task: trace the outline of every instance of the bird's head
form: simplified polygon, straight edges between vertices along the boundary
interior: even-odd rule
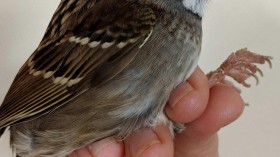
[[[202,17],[204,13],[204,9],[207,2],[208,1],[210,0],[181,0],[183,4],[184,7],[196,14],[197,14]]]
[[[131,1],[137,1],[141,3],[141,2],[145,4],[155,4],[166,9],[173,11],[183,9],[183,8],[188,10],[202,17],[204,13],[204,9],[208,1],[211,1],[209,0],[128,0]]]

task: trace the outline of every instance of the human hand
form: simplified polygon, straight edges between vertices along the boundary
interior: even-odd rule
[[[216,85],[209,90],[208,81],[204,73],[198,67],[190,78],[185,82],[180,84],[172,93],[166,106],[165,111],[169,118],[177,122],[185,123],[186,130],[178,134],[173,138],[167,127],[163,125],[160,125],[153,129],[145,128],[132,134],[126,139],[123,141],[116,141],[112,138],[108,138],[94,143],[84,148],[75,151],[69,156],[74,157],[137,157],[218,157],[218,138],[217,134],[218,130],[236,120],[241,114],[244,107],[244,103],[237,90],[229,85],[220,84]]]

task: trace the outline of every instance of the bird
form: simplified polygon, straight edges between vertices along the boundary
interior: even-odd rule
[[[10,139],[11,146],[17,155],[23,157],[63,157],[75,150],[107,137],[113,137],[119,140],[125,139],[129,134],[143,127],[154,127],[159,124],[166,124],[173,130],[178,131],[183,129],[183,125],[172,121],[164,113],[164,107],[172,90],[191,75],[197,65],[201,50],[202,38],[202,20],[207,0],[62,0],[54,14],[38,47],[19,70],[0,108],[0,136],[9,127],[11,132]]]

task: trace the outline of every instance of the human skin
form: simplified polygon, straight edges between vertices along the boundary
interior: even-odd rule
[[[230,85],[222,84],[217,84],[210,88],[209,89],[207,77],[198,67],[189,79],[176,87],[171,94],[168,102],[166,106],[165,111],[169,118],[176,122],[185,123],[186,129],[173,137],[168,128],[162,124],[153,129],[149,128],[142,129],[132,134],[123,141],[116,141],[112,138],[108,138],[94,143],[84,148],[74,151],[69,157],[153,157],[218,157],[218,137],[217,133],[220,129],[236,120],[241,114],[244,108],[244,103],[238,91]]]

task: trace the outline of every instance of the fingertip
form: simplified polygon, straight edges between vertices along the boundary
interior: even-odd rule
[[[216,132],[221,128],[231,123],[237,119],[242,113],[244,108],[244,102],[239,93],[233,87],[226,85],[221,85],[223,84],[219,85],[216,85],[211,88],[210,93],[209,101],[206,109],[202,116],[193,122],[191,122],[188,126],[189,130],[191,130],[200,136],[204,136],[202,135],[208,136]]]
[[[77,157],[123,157],[124,155],[124,147],[122,142],[117,142],[115,139],[111,138],[107,138],[93,143],[85,147],[74,151],[70,156]]]
[[[68,156],[71,157],[78,157],[75,151],[73,152]]]
[[[219,127],[223,127],[231,123],[240,117],[240,116],[243,112],[245,104],[240,94],[234,87],[227,85],[216,85],[211,89],[211,93],[212,93],[210,97],[211,101],[211,103],[216,104],[217,104],[216,109],[217,107],[217,121],[219,121],[220,122]]]
[[[192,91],[187,95],[181,98],[180,101],[179,100],[174,108],[172,108],[169,106],[168,105],[165,109],[165,111],[169,118],[170,118],[174,121],[181,123],[188,123],[196,119],[203,113],[205,109],[207,104],[208,98],[206,97],[198,91]]]
[[[126,154],[125,155],[129,157],[150,157],[155,156],[168,157],[173,155],[173,140],[168,128],[165,126],[157,126],[154,130],[150,128],[148,128],[142,129],[130,135],[125,141],[126,150]]]
[[[101,150],[94,156],[92,157],[123,157],[124,155],[124,148],[122,144],[120,143],[122,142],[116,142],[114,143],[113,143],[109,145],[108,146]]]
[[[163,157],[169,157],[173,156],[174,153],[173,138],[170,132],[169,128],[163,125],[158,125],[154,130],[155,133],[158,137],[161,142],[160,144],[153,145],[144,151],[140,157],[156,157],[154,156]]]
[[[208,97],[209,95],[209,91],[208,80],[205,74],[200,68],[199,65],[190,77],[189,77],[187,81],[190,83],[193,88],[199,91],[203,94],[205,94],[205,97]]]
[[[168,146],[172,146],[173,137],[171,133],[170,134],[170,129],[166,126],[164,125],[160,125],[156,127],[155,126],[154,131],[155,133],[161,142],[163,144],[167,144]]]
[[[208,81],[205,74],[202,71],[198,66],[197,68],[188,80],[188,81],[182,83],[177,86],[172,92],[169,99],[168,104],[165,109],[166,112],[169,118],[170,118],[174,121],[181,123],[187,123],[192,121],[197,118],[202,114],[206,107],[208,100],[209,96],[209,92]]]
[[[177,104],[183,97],[187,95],[195,89],[189,84],[189,83],[185,81],[186,82],[183,82],[178,85],[177,86],[170,94],[168,102],[168,104],[170,108],[174,108]]]

